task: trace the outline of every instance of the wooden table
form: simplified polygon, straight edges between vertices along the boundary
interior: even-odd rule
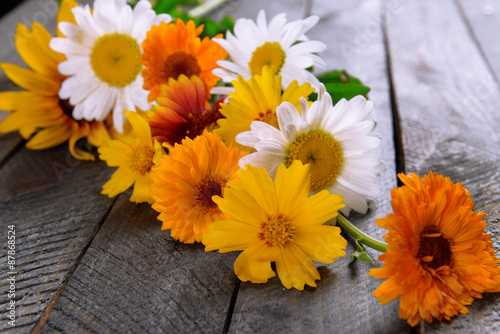
[[[284,289],[277,277],[262,285],[238,282],[232,269],[237,253],[205,253],[202,245],[185,245],[173,240],[156,219],[157,213],[146,204],[137,205],[128,201],[129,192],[112,199],[100,194],[101,187],[114,171],[102,162],[81,162],[72,158],[66,145],[43,151],[27,151],[20,136],[14,133],[0,136],[0,217],[2,253],[0,259],[0,328],[7,333],[41,332],[46,333],[114,332],[133,333],[217,333],[228,329],[233,333],[409,333],[413,330],[398,315],[398,301],[382,306],[371,294],[381,282],[368,275],[369,268],[378,266],[350,260],[347,256],[330,265],[320,265],[318,287],[302,291]],[[500,72],[500,1],[484,0],[401,1],[261,0],[233,0],[211,14],[217,18],[224,14],[255,19],[259,9],[264,8],[270,17],[283,11],[293,20],[313,13],[322,19],[308,36],[326,43],[329,49],[322,54],[330,69],[345,69],[372,88],[369,96],[375,107],[376,131],[383,141],[376,153],[382,155],[389,168],[377,180],[384,189],[367,215],[351,216],[356,225],[380,239],[385,231],[375,226],[374,221],[390,212],[390,190],[397,185],[396,171],[415,172],[422,176],[432,169],[464,184],[476,202],[476,211],[483,211],[496,250],[500,251],[500,90],[497,83]],[[435,322],[420,329],[430,332],[500,333],[500,294],[488,294],[469,307],[471,315],[457,317],[452,322]],[[52,0],[29,0],[0,20],[0,61],[22,64],[11,42],[16,22],[28,23],[37,18],[54,32],[55,18]],[[6,319],[8,302],[7,225],[16,225],[16,327],[9,326]],[[0,73],[0,90],[11,89],[5,75]],[[349,242],[347,253],[354,251],[353,239],[346,236]],[[377,258],[379,253],[369,249],[370,256]]]

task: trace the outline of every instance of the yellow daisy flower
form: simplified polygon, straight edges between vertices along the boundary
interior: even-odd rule
[[[214,221],[227,218],[212,200],[212,195],[221,195],[225,189],[239,181],[236,174],[238,168],[238,162],[246,153],[231,144],[227,147],[218,135],[204,130],[203,134],[193,139],[185,138],[180,146],[177,142],[168,155],[162,156],[152,173],[153,184],[151,190],[154,201],[152,208],[161,213],[157,218],[163,222],[162,230],[170,229],[172,237],[186,243],[199,242],[207,231],[207,226]]]
[[[147,202],[151,204],[153,201],[150,192],[150,188],[152,181],[150,173],[155,161],[158,161],[164,152],[160,144],[152,138],[150,128],[147,121],[136,112],[125,110],[125,116],[132,127],[130,135],[124,135],[118,140],[111,140],[106,146],[99,148],[100,159],[106,161],[109,167],[119,167],[108,182],[104,184],[101,194],[107,195],[113,197],[125,191],[134,183],[134,189],[129,201],[136,202]]]
[[[215,130],[223,139],[227,143],[235,142],[236,135],[245,131],[250,131],[250,124],[256,120],[264,122],[273,126],[279,130],[279,127],[277,118],[276,109],[282,102],[287,101],[299,109],[301,97],[308,97],[314,90],[308,82],[299,86],[297,81],[291,82],[286,89],[282,91],[282,75],[275,75],[275,71],[270,66],[265,66],[262,71],[261,75],[253,75],[249,80],[245,80],[242,76],[232,82],[236,92],[231,92],[227,103],[221,104],[220,113],[225,117],[218,121],[219,128]]]
[[[72,116],[73,106],[69,104],[67,100],[60,100],[58,94],[65,77],[58,72],[58,64],[66,59],[63,55],[52,50],[48,45],[53,36],[40,24],[33,21],[31,30],[19,22],[14,39],[17,50],[22,58],[31,69],[27,69],[13,64],[1,63],[0,67],[11,80],[25,90],[0,92],[0,109],[13,112],[4,119],[0,126],[0,133],[19,131],[24,138],[29,140],[26,145],[27,148],[35,150],[44,149],[56,146],[69,140],[70,152],[75,158],[85,160],[95,160],[93,155],[77,148],[76,144],[79,139],[84,138],[92,145],[98,147],[106,143],[110,138],[107,127],[101,122],[76,121]],[[56,21],[61,22],[75,22],[71,9],[77,6],[77,2],[72,0],[63,0]],[[58,29],[57,36],[64,36]]]
[[[209,227],[209,231],[202,239],[206,251],[219,249],[220,252],[243,250],[234,264],[235,272],[240,280],[258,283],[265,283],[275,275],[270,262],[275,262],[279,278],[285,287],[303,290],[305,284],[314,287],[320,276],[312,261],[327,263],[333,263],[334,259],[345,255],[346,240],[340,236],[340,227],[322,224],[337,216],[337,211],[343,207],[341,195],[332,195],[325,189],[310,198],[310,167],[297,160],[287,168],[283,164],[279,166],[274,183],[263,167],[258,168],[250,165],[237,173],[241,182],[224,191],[223,197],[214,196],[213,201],[217,203],[221,211],[231,219],[213,222]]]

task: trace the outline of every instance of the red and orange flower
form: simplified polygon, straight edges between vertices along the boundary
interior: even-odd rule
[[[377,225],[390,231],[384,236],[388,244],[387,252],[378,258],[385,263],[382,268],[371,269],[370,274],[376,278],[387,279],[373,293],[383,305],[401,296],[399,316],[413,326],[422,318],[432,323],[433,316],[440,320],[469,312],[465,306],[471,304],[474,298],[480,298],[484,292],[500,292],[500,268],[488,234],[482,232],[487,224],[483,221],[484,213],[476,213],[472,211],[474,203],[468,192],[461,183],[454,184],[450,179],[432,172],[422,178],[415,174],[399,175],[405,186],[392,190],[392,205],[394,213],[377,220]]]
[[[169,147],[181,142],[186,137],[193,139],[197,136],[202,134],[205,129],[212,130],[216,125],[217,120],[223,116],[216,110],[212,110],[207,100],[205,88],[201,79],[197,76],[193,76],[189,79],[184,75],[181,74],[177,80],[170,78],[167,85],[161,85],[161,95],[156,99],[157,105],[153,105],[153,111],[148,111],[148,121],[151,128],[152,134],[160,143],[167,143]]]

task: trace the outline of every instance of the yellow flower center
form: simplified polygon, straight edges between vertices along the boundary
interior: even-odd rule
[[[287,149],[286,166],[290,166],[294,160],[300,160],[304,164],[310,164],[311,178],[311,190],[315,191],[319,191],[333,184],[341,171],[343,164],[343,153],[339,142],[330,135],[316,130],[300,136],[293,142],[289,144]]]
[[[279,125],[276,112],[272,110],[267,110],[266,113],[260,112],[259,114],[259,118],[256,119],[256,120],[264,122],[274,127],[279,130]]]
[[[212,196],[222,196],[222,190],[226,183],[223,179],[215,175],[204,177],[199,183],[194,186],[194,200],[196,205],[200,208],[203,213],[213,213],[220,212],[217,204],[212,200]]]
[[[201,71],[196,58],[192,55],[188,54],[184,52],[177,52],[170,55],[166,60],[164,66],[165,66],[162,75],[165,78],[172,78],[177,80],[180,75],[183,74],[189,78],[193,75],[200,75]]]
[[[252,75],[262,75],[262,69],[267,65],[274,68],[275,73],[279,73],[284,63],[285,58],[286,54],[282,49],[280,44],[277,42],[266,42],[255,50],[249,63],[249,68]]]
[[[421,234],[420,236],[419,249],[416,257],[433,269],[436,269],[442,266],[449,266],[451,263],[451,245],[450,241],[444,238],[442,234],[437,228],[436,226],[427,226]]]
[[[90,64],[95,74],[100,80],[105,82],[109,85],[115,87],[123,87],[128,85],[134,81],[140,72],[142,65],[140,61],[141,51],[140,47],[135,39],[128,35],[119,33],[112,33],[103,35],[97,39],[92,49],[90,56]]]
[[[153,159],[155,152],[152,148],[143,146],[144,145],[137,145],[128,156],[129,160],[129,164],[131,169],[140,173],[143,175],[149,173],[154,164]]]
[[[279,215],[278,217],[270,216],[268,217],[268,221],[263,223],[261,227],[262,231],[259,235],[261,240],[265,241],[268,246],[277,247],[283,248],[286,244],[288,242],[293,240],[293,235],[294,229],[283,215]]]

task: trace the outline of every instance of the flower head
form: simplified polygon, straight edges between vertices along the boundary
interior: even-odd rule
[[[69,77],[63,82],[59,96],[70,101],[76,107],[73,111],[73,117],[77,119],[94,120],[104,120],[112,109],[114,126],[120,133],[124,122],[123,109],[135,110],[136,107],[146,111],[150,106],[147,100],[147,92],[142,87],[143,81],[140,75],[142,67],[140,59],[142,53],[141,44],[151,26],[161,21],[170,21],[170,16],[166,14],[156,15],[152,9],[149,1],[143,0],[139,1],[133,9],[123,0],[95,0],[93,12],[87,4],[85,8],[76,7],[72,10],[76,20],[76,24],[62,23],[57,27],[68,37],[64,38],[54,38],[49,45],[55,50],[66,55],[67,60],[59,64],[59,71]]]
[[[48,31],[39,23],[33,22],[31,30],[22,24],[18,24],[14,40],[19,54],[32,70],[15,65],[4,63],[0,65],[7,76],[25,90],[0,93],[0,109],[14,112],[5,118],[0,125],[0,133],[18,131],[26,139],[30,138],[26,145],[30,149],[44,149],[58,145],[69,140],[69,148],[71,153],[75,158],[85,160],[95,160],[93,155],[78,148],[76,144],[79,139],[84,138],[92,145],[98,147],[107,142],[110,138],[107,128],[102,122],[79,122],[72,117],[73,106],[66,100],[59,99],[58,94],[65,77],[58,72],[58,64],[65,60],[65,56],[50,49],[49,42],[52,37]],[[78,5],[74,0],[64,0],[61,5],[58,15],[58,23],[63,20],[75,21],[70,9]],[[59,31],[57,36],[62,36]]]
[[[214,131],[220,135],[226,143],[234,142],[237,134],[245,131],[249,131],[251,122],[255,120],[259,120],[278,128],[276,109],[281,103],[285,101],[289,102],[298,108],[300,98],[309,96],[314,90],[308,82],[299,86],[296,80],[294,81],[282,91],[281,75],[276,76],[270,67],[265,66],[261,74],[252,76],[248,81],[241,76],[236,80],[232,82],[236,91],[231,93],[227,103],[221,104],[220,113],[226,117],[217,121],[220,127]]]
[[[281,74],[283,89],[289,86],[292,81],[297,80],[301,85],[309,81],[315,89],[319,89],[319,81],[307,68],[314,66],[321,68],[325,67],[324,61],[314,53],[323,51],[327,48],[324,43],[317,41],[309,41],[304,34],[312,28],[320,19],[316,16],[311,16],[305,19],[287,23],[285,14],[275,15],[268,24],[265,13],[262,9],[257,16],[257,22],[247,19],[241,18],[236,21],[234,28],[234,35],[228,31],[225,39],[213,39],[227,50],[232,61],[222,60],[217,62],[222,69],[215,69],[214,73],[226,82],[232,82],[239,74],[248,81],[252,75],[261,75],[263,68],[267,65],[274,68],[275,74]]]
[[[190,79],[181,74],[177,80],[170,78],[167,85],[161,85],[161,94],[156,100],[157,104],[153,105],[153,111],[148,111],[148,121],[151,128],[152,134],[160,143],[166,143],[171,146],[187,137],[192,139],[203,133],[204,129],[212,130],[216,125],[216,121],[221,117],[221,113],[211,110],[207,99],[205,87],[203,83],[199,77],[193,75]]]
[[[207,230],[207,226],[215,220],[225,219],[226,217],[219,209],[216,203],[211,198],[215,195],[222,195],[225,190],[239,181],[236,174],[238,168],[238,161],[245,153],[231,144],[227,147],[218,135],[205,130],[203,134],[193,139],[187,138],[170,150],[170,154],[163,156],[153,170],[152,177],[154,182],[151,190],[154,201],[152,208],[161,213],[158,217],[163,223],[162,230],[170,229],[172,237],[186,243],[199,242]]]
[[[264,283],[275,275],[270,262],[275,262],[279,278],[285,287],[303,290],[305,284],[315,287],[320,276],[312,261],[331,263],[338,257],[345,255],[344,249],[348,243],[340,235],[340,227],[322,224],[328,220],[337,216],[337,211],[343,207],[341,196],[322,191],[309,198],[310,175],[308,166],[296,161],[287,169],[282,163],[278,169],[275,182],[271,179],[265,169],[247,165],[247,170],[240,170],[238,174],[241,182],[224,191],[223,197],[213,197],[220,209],[232,220],[217,221],[209,225],[209,231],[202,239],[207,251],[219,249],[220,252],[243,250],[234,264],[236,275],[243,281],[250,281],[256,283]]]
[[[141,58],[141,60],[145,67],[142,73],[144,80],[144,88],[150,91],[149,96],[149,101],[155,100],[160,94],[162,84],[167,84],[171,78],[177,80],[180,75],[184,75],[189,78],[193,75],[199,76],[204,83],[208,97],[210,89],[221,79],[212,74],[212,70],[217,67],[216,61],[227,57],[226,51],[216,43],[206,36],[202,41],[199,37],[203,30],[203,25],[196,27],[194,21],[190,20],[185,24],[181,19],[177,19],[175,23],[166,24],[164,22],[152,27],[143,43],[144,53]],[[220,34],[215,37],[221,37]]]
[[[456,184],[435,172],[421,178],[414,174],[399,176],[405,185],[392,191],[392,203],[393,213],[377,220],[377,225],[390,231],[384,236],[388,244],[387,252],[379,257],[379,261],[384,261],[383,267],[370,270],[370,274],[376,278],[387,279],[373,293],[383,305],[400,297],[400,317],[413,326],[422,318],[431,323],[433,317],[441,320],[450,318],[459,314],[467,314],[469,310],[464,306],[471,304],[474,298],[481,298],[482,292],[500,292],[500,269],[488,234],[482,232],[487,224],[481,220],[485,214],[472,212],[474,204],[468,192],[461,183]]]
[[[158,142],[152,138],[150,129],[146,120],[136,112],[130,111],[125,111],[125,115],[129,122],[132,128],[129,134],[121,136],[120,140],[112,140],[105,146],[99,148],[100,159],[105,161],[109,166],[118,168],[109,181],[103,185],[102,194],[113,197],[125,191],[134,184],[134,189],[129,201],[134,202],[145,202],[152,203],[152,198],[150,193],[150,189],[152,181],[150,172],[155,163],[163,154],[163,150]]]
[[[368,210],[365,197],[373,195],[379,191],[379,187],[374,183],[376,175],[385,169],[385,165],[377,155],[363,155],[362,152],[376,147],[381,143],[379,139],[370,135],[376,122],[366,119],[372,109],[372,103],[360,95],[348,101],[342,99],[333,107],[331,98],[322,86],[317,100],[309,108],[306,100],[301,97],[301,114],[291,103],[283,102],[277,109],[279,129],[259,121],[252,122],[250,131],[241,133],[235,137],[239,144],[254,148],[257,152],[248,155],[239,162],[242,168],[247,164],[264,167],[273,178],[281,162],[290,167],[294,160],[300,160],[305,164],[311,164],[311,191],[316,192],[326,189],[333,193],[342,195],[346,206],[342,211],[347,215],[351,208],[363,214]]]

